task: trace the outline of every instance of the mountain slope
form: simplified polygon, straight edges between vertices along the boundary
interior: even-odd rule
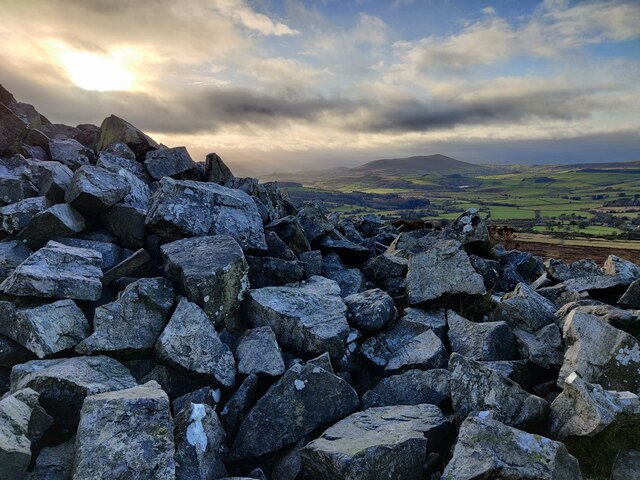
[[[477,170],[480,166],[457,160],[440,154],[425,156],[414,156],[405,158],[387,159],[376,160],[354,168],[349,169],[349,173],[380,173],[385,172],[399,174],[422,174],[454,170],[458,171]]]

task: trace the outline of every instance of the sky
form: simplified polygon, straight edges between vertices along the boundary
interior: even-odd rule
[[[640,160],[640,1],[409,0],[0,0],[0,82],[20,100],[32,104],[52,121],[66,124],[99,123],[111,113],[126,119],[167,146],[186,145],[196,162],[210,152],[216,152],[241,176],[357,165],[375,159],[441,153],[466,161],[481,163],[557,163]]]

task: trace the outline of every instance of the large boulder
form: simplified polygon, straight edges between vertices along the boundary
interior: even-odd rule
[[[95,158],[94,153],[76,140],[70,138],[60,139],[55,138],[48,141],[48,149],[52,160],[62,163],[74,171],[85,165],[89,165]]]
[[[297,218],[304,231],[307,238],[312,243],[324,235],[333,231],[334,229],[334,225],[320,208],[314,205],[306,205],[297,213]]]
[[[446,442],[448,438],[449,423],[438,407],[431,405],[417,405],[413,406],[395,406],[371,408],[364,411],[355,413],[337,423],[328,429],[317,439],[306,445],[301,452],[305,475],[312,479],[359,479],[380,480],[393,478],[419,480],[423,478],[423,465],[427,454],[438,449],[446,450]]]
[[[44,196],[53,203],[60,203],[64,202],[65,193],[71,181],[73,175],[73,171],[63,164],[53,161],[32,161],[29,165],[31,174],[38,187],[38,191],[39,195]]]
[[[477,323],[468,320],[450,310],[447,314],[447,321],[449,326],[448,337],[452,351],[474,360],[509,360],[513,358],[515,353],[515,337],[506,323],[501,321]]]
[[[337,282],[340,287],[341,296],[344,297],[363,291],[366,280],[364,276],[358,268],[350,268],[345,265],[338,254],[333,252],[326,255],[322,258],[321,275]]]
[[[618,305],[623,308],[630,309],[640,309],[640,279],[639,279],[632,282],[626,291],[619,300]]]
[[[389,321],[396,317],[397,312],[392,298],[386,293],[379,289],[374,289],[350,295],[344,298],[344,301],[347,306],[347,320],[355,327],[367,331],[378,331]]]
[[[130,187],[126,179],[122,176],[100,167],[90,165],[79,168],[74,174],[65,196],[65,201],[82,214],[91,216],[102,212],[123,199],[130,192]]]
[[[235,354],[238,364],[238,371],[242,374],[264,374],[272,376],[278,376],[283,374],[285,370],[285,365],[280,348],[273,330],[269,326],[265,326],[248,330],[241,336],[235,350]]]
[[[295,216],[290,215],[281,218],[265,226],[265,230],[275,232],[279,238],[297,254],[311,250],[311,248],[303,227]]]
[[[248,266],[240,245],[228,234],[179,240],[162,246],[161,251],[164,259],[166,275],[181,286],[188,299],[203,309],[214,323],[223,325],[234,332],[240,329],[237,316],[238,307],[248,288]]]
[[[450,240],[437,242],[433,247],[424,252],[411,255],[409,259],[407,282],[408,304],[415,305],[438,299],[444,295],[460,293],[475,294],[486,294],[483,278],[473,269],[468,256],[460,247],[460,242]]]
[[[24,229],[20,231],[16,238],[19,240],[24,240],[32,248],[38,248],[45,244],[48,240],[59,237],[70,237],[82,231],[85,227],[85,221],[81,214],[66,204],[56,204],[44,211],[35,215]]]
[[[28,128],[8,107],[1,103],[0,104],[0,156],[12,155],[13,153],[17,152],[23,139],[26,137]]]
[[[99,352],[108,352],[116,354],[129,354],[137,352],[147,352],[151,350],[167,323],[168,313],[174,302],[174,294],[171,282],[161,277],[157,278],[142,278],[130,284],[120,293],[115,301],[96,308],[93,325],[94,333],[77,345],[76,352],[83,354],[91,354]]]
[[[159,480],[175,480],[173,424],[169,408],[169,400],[166,394],[155,381],[129,389],[92,395],[86,398],[82,407],[76,441],[76,452],[73,473],[74,480],[91,480],[97,478],[125,479],[136,478],[151,478]]]
[[[184,146],[171,148],[149,151],[146,155],[146,159],[144,163],[151,177],[157,181],[164,177],[169,177],[178,176],[194,170],[197,166]]]
[[[293,366],[265,393],[242,421],[232,449],[230,459],[237,460],[262,456],[277,451],[284,447],[295,443],[318,428],[325,426],[357,410],[359,405],[358,395],[345,381],[326,370],[313,364]]]
[[[476,208],[471,208],[461,215],[448,226],[446,230],[447,237],[458,241],[463,245],[483,245],[490,249],[490,242],[488,229],[486,224],[482,219]]]
[[[339,360],[344,354],[345,342],[350,328],[345,317],[346,307],[342,301],[337,283],[322,277],[312,277],[309,281],[278,287],[268,287],[248,291],[245,308],[248,320],[255,327],[270,326],[280,343],[285,348],[310,356],[319,355],[328,351],[333,360]]]
[[[233,238],[245,249],[266,249],[262,222],[255,203],[247,194],[240,190],[234,190],[211,183],[185,180],[181,181],[165,177],[160,182],[157,190],[153,195],[146,222],[149,229],[165,238],[173,240],[180,237],[228,234]]]
[[[211,182],[223,185],[228,181],[234,178],[234,177],[231,171],[228,167],[218,155],[214,153],[210,153],[206,155],[204,172],[203,177],[203,181]]]
[[[453,456],[446,468],[442,478],[448,480],[473,480],[481,478],[496,478],[526,480],[582,480],[578,462],[567,450],[563,444],[538,435],[534,435],[505,425],[490,417],[489,412],[482,411],[467,418],[461,426],[457,441],[453,451]]]
[[[43,447],[36,459],[34,468],[25,479],[29,480],[70,480],[72,477],[72,472],[74,459],[75,438],[54,447]]]
[[[383,379],[373,389],[366,392],[362,398],[362,404],[364,408],[395,405],[415,405],[424,404],[443,405],[450,397],[450,389],[449,385],[450,377],[448,370],[444,369],[421,370],[413,369],[397,375],[393,375]]]
[[[446,367],[448,360],[448,354],[440,338],[432,330],[428,330],[408,340],[399,350],[396,350],[385,366],[385,372],[390,373],[396,373],[416,368],[425,370]]]
[[[9,234],[13,234],[19,231],[23,228],[28,225],[34,216],[43,212],[51,205],[45,197],[32,197],[20,201],[0,208],[0,229]]]
[[[560,260],[551,259],[545,262],[546,273],[550,279],[557,282],[561,282],[575,278],[587,277],[596,275],[600,275],[602,271],[594,260],[590,259],[584,259],[578,260],[570,264],[568,264]]]
[[[102,122],[97,146],[97,150],[107,150],[112,143],[125,143],[135,155],[136,159],[140,162],[145,161],[146,152],[159,148],[159,145],[152,139],[131,124],[113,114]]]
[[[232,387],[235,382],[236,367],[233,355],[227,346],[220,339],[212,323],[206,314],[195,304],[183,298],[179,303],[169,322],[156,343],[156,355],[159,360],[186,372],[204,377],[209,381],[228,388]]]
[[[100,253],[89,249],[70,247],[50,240],[46,246],[34,253],[18,266],[0,286],[0,290],[11,295],[50,298],[68,298],[82,300],[97,300],[101,297],[102,287],[101,279],[102,275],[101,267],[102,259]]]
[[[305,277],[305,268],[302,262],[295,260],[284,260],[279,258],[267,257],[247,256],[246,259],[249,266],[249,279],[250,285],[254,288],[260,288],[270,286],[278,286],[298,281]]]
[[[32,251],[22,242],[14,240],[6,240],[0,243],[0,281],[5,279],[12,271],[32,254]]]

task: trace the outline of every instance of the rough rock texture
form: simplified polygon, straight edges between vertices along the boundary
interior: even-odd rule
[[[231,458],[238,459],[260,456],[277,451],[281,448],[295,443],[306,435],[317,429],[343,417],[358,409],[359,403],[357,394],[345,381],[322,368],[310,364],[305,366],[297,365],[292,367],[271,387],[246,416],[241,424],[231,452]]]
[[[515,347],[515,337],[505,322],[492,322],[478,323],[469,321],[452,311],[447,311],[447,320],[449,327],[448,337],[452,351],[474,360],[508,360],[513,358]]]
[[[275,334],[281,346],[308,355],[318,355],[328,351],[333,359],[340,359],[344,352],[344,346],[349,330],[345,316],[346,308],[339,295],[339,286],[334,282],[322,277],[312,277],[309,281],[281,287],[268,287],[249,291],[247,295],[246,314],[250,323],[254,326],[269,326]]]
[[[412,255],[409,259],[407,282],[408,301],[410,305],[417,305],[431,300],[435,300],[446,294],[459,293],[482,294],[486,292],[482,276],[475,272],[466,253],[460,249],[460,243],[455,241],[441,241],[425,252]]]
[[[344,297],[344,301],[347,307],[347,320],[355,327],[367,331],[376,331],[381,329],[386,323],[394,318],[397,313],[393,300],[388,294],[379,289],[374,289]]]
[[[337,282],[340,287],[340,293],[342,297],[346,297],[364,290],[365,278],[358,268],[348,268],[337,253],[332,252],[326,255],[322,258],[321,275]]]
[[[233,179],[233,175],[231,171],[228,167],[218,155],[214,153],[210,153],[206,155],[205,163],[205,167],[203,176],[203,180],[219,184],[223,184],[229,180]]]
[[[265,326],[248,330],[241,336],[236,347],[235,354],[237,361],[239,374],[259,374],[261,373],[272,376],[278,376],[283,374],[285,370],[285,365],[280,348],[273,330],[269,326]]]
[[[328,429],[317,439],[306,445],[301,451],[305,473],[315,479],[327,478],[344,479],[385,479],[390,478],[419,480],[423,478],[423,465],[426,452],[434,448],[436,439],[440,439],[449,427],[448,421],[437,407],[432,405],[414,405],[371,408],[364,411],[355,413],[337,423]]]
[[[449,385],[450,375],[447,369],[434,369],[425,371],[415,369],[385,378],[372,389],[366,392],[362,398],[363,408],[396,405],[409,405],[428,404],[441,405],[450,398],[450,389]]]
[[[169,409],[169,400],[166,394],[155,381],[149,383],[124,390],[93,395],[87,397],[82,407],[76,441],[76,449],[73,478],[79,480],[101,478],[124,479],[134,478],[175,479],[173,424]]]
[[[153,140],[131,124],[113,114],[105,119],[100,127],[100,134],[97,146],[97,150],[104,150],[114,143],[125,143],[135,155],[138,161],[144,161],[147,152],[156,149],[160,146]]]
[[[144,163],[151,177],[156,180],[160,180],[164,177],[171,177],[186,173],[195,169],[196,165],[190,156],[185,147],[176,147],[165,149],[155,150],[147,152],[146,159]]]
[[[531,480],[578,480],[582,478],[577,460],[568,453],[566,448],[562,443],[509,427],[490,417],[489,412],[480,412],[465,420],[461,427],[451,460],[445,470],[442,478],[446,480],[469,480],[481,478],[497,478]]]
[[[624,308],[631,309],[640,309],[640,279],[633,281],[624,294],[619,300],[618,305]]]
[[[448,361],[448,354],[440,338],[431,330],[429,330],[412,338],[398,350],[394,354],[389,360],[385,367],[385,371],[389,373],[395,373],[415,368],[426,369],[440,368],[446,366]]]
[[[103,168],[94,166],[83,166],[75,172],[65,195],[65,201],[82,214],[85,215],[94,215],[107,209],[121,200],[129,193],[130,187],[126,179],[119,175],[111,172]]]
[[[157,191],[153,194],[146,221],[148,229],[168,239],[187,236],[230,235],[245,249],[255,249],[262,250],[266,248],[262,222],[255,203],[246,193],[210,183],[185,180],[181,181],[165,177],[160,181]]]
[[[180,302],[157,342],[156,347],[156,354],[159,360],[191,373],[204,376],[209,380],[225,387],[232,387],[235,382],[236,367],[233,355],[227,346],[222,343],[213,325],[205,313],[195,304],[190,302],[183,298]]]
[[[150,350],[162,332],[167,322],[169,309],[173,306],[174,294],[171,282],[163,278],[143,278],[130,284],[122,291],[114,302],[100,306],[95,310],[94,323],[94,333],[79,344],[76,348],[77,353],[90,354],[98,352],[127,353]]]
[[[51,205],[46,197],[34,197],[26,199],[20,201],[0,208],[0,228],[10,235],[16,233],[29,224],[34,216],[43,212]]]
[[[227,235],[208,236],[181,240],[161,246],[167,276],[182,287],[188,299],[202,308],[214,323],[223,325],[233,331],[238,330],[239,326],[236,316],[240,303],[248,288],[248,267],[241,248],[233,238]]]
[[[473,244],[479,244],[490,245],[489,240],[489,234],[486,223],[483,220],[477,209],[473,208],[468,210],[457,218],[447,229],[446,233],[449,238],[459,241],[462,245]]]
[[[85,227],[85,221],[81,214],[66,204],[57,204],[40,213],[36,214],[24,229],[20,231],[16,237],[19,240],[25,240],[30,247],[35,248],[39,248],[52,238],[72,236],[82,231]]]
[[[37,457],[33,471],[26,476],[27,480],[70,480],[72,476],[73,463],[74,459],[75,439],[74,439],[53,447],[46,447],[41,450]]]

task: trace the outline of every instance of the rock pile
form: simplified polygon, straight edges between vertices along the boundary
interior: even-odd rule
[[[0,89],[0,479],[272,479],[523,479],[638,478],[640,467],[640,294],[640,267],[612,255],[601,268],[589,259],[570,264],[491,246],[485,224],[473,209],[442,230],[403,231],[372,217],[345,219],[314,203],[295,208],[277,185],[233,176],[220,157],[211,153],[204,162],[195,162],[184,147],[165,148],[122,119],[111,115],[100,127],[56,125]]]

